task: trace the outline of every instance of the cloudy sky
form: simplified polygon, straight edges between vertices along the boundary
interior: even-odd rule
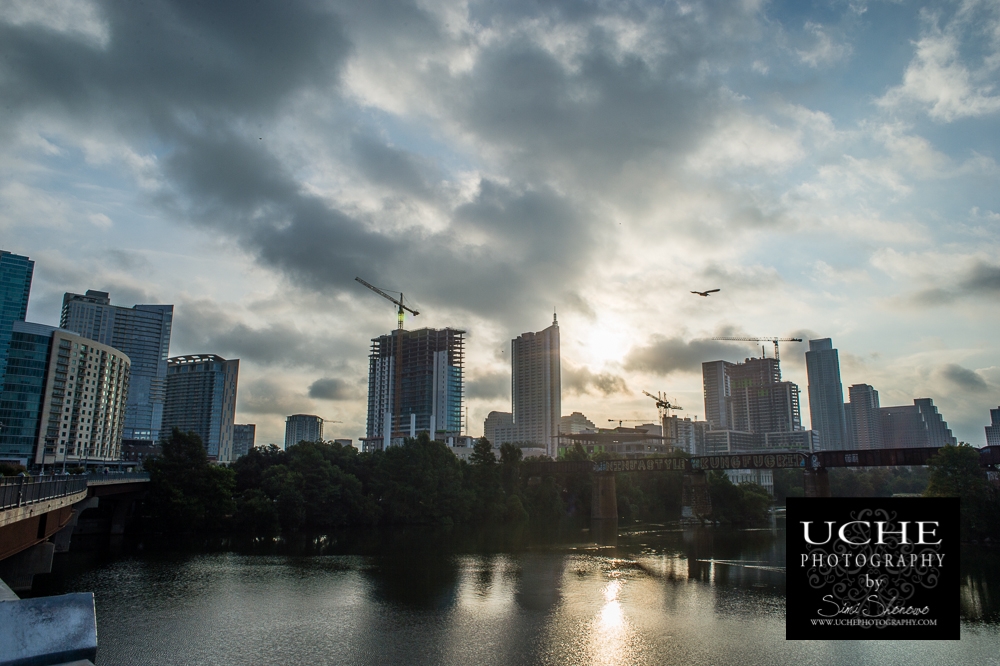
[[[544,328],[558,310],[563,346],[563,412],[582,411],[595,421],[655,418],[655,406],[641,391],[666,391],[693,416],[703,416],[700,362],[752,356],[754,345],[713,342],[716,335],[832,337],[840,352],[844,384],[871,383],[888,406],[931,396],[960,439],[982,446],[989,408],[1000,405],[1000,7],[997,2],[884,2],[868,0],[674,2],[420,1],[312,2],[26,2],[0,1],[0,245],[37,261],[28,319],[56,324],[63,291],[108,290],[115,304],[174,303],[176,319],[170,354],[213,353],[242,359],[237,421],[258,423],[258,443],[282,441],[284,414],[307,411],[328,418],[327,437],[364,434],[368,340],[395,327],[394,307],[354,282],[355,276],[404,293],[421,315],[407,326],[459,327],[468,331],[467,387],[471,434],[479,435],[487,411],[509,408],[509,340],[520,332]],[[806,424],[804,344],[782,346],[785,376],[801,385]],[[722,288],[708,299],[689,291]]]

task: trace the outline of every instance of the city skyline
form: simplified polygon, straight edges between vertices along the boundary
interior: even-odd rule
[[[81,2],[58,6],[16,3],[0,17],[0,48],[11,68],[0,87],[11,104],[0,111],[0,234],[4,249],[36,262],[26,320],[57,326],[63,293],[110,291],[120,303],[175,303],[171,356],[209,352],[241,360],[238,420],[257,423],[257,443],[281,442],[285,416],[309,412],[342,422],[331,435],[359,440],[365,428],[368,341],[392,328],[395,314],[352,281],[356,275],[405,292],[421,315],[406,326],[468,330],[465,402],[473,428],[510,403],[508,341],[559,309],[564,413],[579,411],[596,420],[655,417],[641,390],[663,391],[702,419],[700,363],[760,356],[754,345],[713,341],[712,337],[773,335],[837,341],[843,386],[874,385],[884,406],[931,397],[959,439],[981,447],[990,410],[1000,404],[1000,311],[1000,165],[997,41],[1000,9],[988,3],[848,3],[819,7],[798,3],[599,6],[573,14],[555,6],[401,5],[395,13],[336,1],[255,8],[236,26],[207,6],[195,11],[163,1],[140,6]],[[782,346],[784,378],[806,388],[805,344]],[[721,288],[706,299],[689,291]],[[177,49],[198,44],[191,59]]]

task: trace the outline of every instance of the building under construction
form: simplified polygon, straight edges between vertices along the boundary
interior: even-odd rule
[[[369,393],[365,450],[374,450],[401,443],[403,437],[413,437],[425,430],[434,438],[441,434],[459,434],[462,429],[464,345],[464,331],[450,328],[440,329],[423,328],[415,331],[397,330],[372,340],[369,359]]]
[[[814,446],[815,432],[802,430],[800,412],[799,389],[795,383],[781,380],[780,364],[778,358],[747,358],[742,364],[717,361],[703,363],[703,373],[706,417],[710,430],[706,433],[703,454],[711,455],[753,450],[800,449],[809,450]]]

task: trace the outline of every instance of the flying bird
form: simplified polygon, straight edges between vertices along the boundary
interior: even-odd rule
[[[721,291],[717,288],[715,289],[711,289],[703,292],[699,291],[691,291],[691,293],[699,295],[703,297],[708,297],[710,294]]]

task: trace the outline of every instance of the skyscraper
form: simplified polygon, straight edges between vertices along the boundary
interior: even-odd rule
[[[857,384],[849,387],[849,398],[850,402],[844,405],[847,441],[846,448],[853,449],[872,449],[883,448],[882,427],[878,391],[868,384]]]
[[[986,432],[987,446],[1000,446],[1000,407],[990,410],[991,420],[991,425],[986,427]]]
[[[285,446],[286,450],[290,447],[304,441],[311,442],[322,441],[324,421],[321,417],[315,415],[297,414],[286,417]]]
[[[837,450],[846,448],[847,442],[843,390],[840,374],[838,350],[833,347],[831,338],[809,340],[809,351],[805,353],[806,358],[811,427],[819,432],[819,445],[822,450]]]
[[[246,454],[255,447],[255,424],[234,424],[233,429],[233,459],[234,461]]]
[[[561,413],[561,372],[559,327],[554,314],[552,325],[542,331],[523,333],[512,341],[512,413],[516,441],[531,443],[546,449],[549,456],[556,457]]]
[[[24,321],[26,316],[34,263],[27,257],[0,250],[0,387],[3,387],[3,379],[7,361],[7,350],[11,339],[13,322]]]
[[[717,454],[767,448],[785,448],[810,449],[813,441],[812,431],[803,431],[801,424],[798,386],[791,382],[781,380],[780,365],[776,358],[747,358],[742,364],[717,361],[703,363],[703,375],[706,417],[709,430],[704,434],[705,454]]]
[[[424,329],[413,331],[398,330],[372,340],[369,359],[369,382],[366,448],[383,448],[422,431],[430,433],[432,439],[439,433],[460,434],[462,427],[464,331],[450,328],[440,329]],[[397,387],[399,391],[399,410],[395,404]],[[397,353],[401,353],[401,361],[397,364]],[[397,412],[400,420],[394,423]]]
[[[173,305],[139,305],[129,308],[111,305],[108,292],[88,290],[85,295],[68,293],[64,295],[60,327],[123,351],[132,361],[130,385],[123,438],[127,440],[159,441],[166,393],[167,363],[172,322]]]
[[[725,430],[731,428],[730,402],[731,394],[728,370],[736,364],[720,360],[718,361],[706,362],[702,363],[703,373],[704,401],[707,421],[711,430]]]
[[[930,398],[915,399],[913,405],[885,407],[880,408],[882,435],[885,448],[941,447],[947,445],[956,445],[957,441]]]
[[[166,400],[162,418],[161,438],[168,439],[174,427],[183,432],[194,432],[200,436],[210,458],[221,463],[231,462],[233,458],[233,435],[238,379],[239,359],[228,360],[216,355],[203,354],[174,357],[168,360]]]
[[[512,413],[508,412],[490,411],[484,422],[484,436],[495,446],[514,441],[513,432],[513,420]]]
[[[129,378],[129,358],[121,351],[85,338],[72,332],[45,325],[16,321],[12,326],[9,361],[0,399],[0,460],[15,461],[25,465],[56,465],[118,462],[121,457],[121,443]]]

